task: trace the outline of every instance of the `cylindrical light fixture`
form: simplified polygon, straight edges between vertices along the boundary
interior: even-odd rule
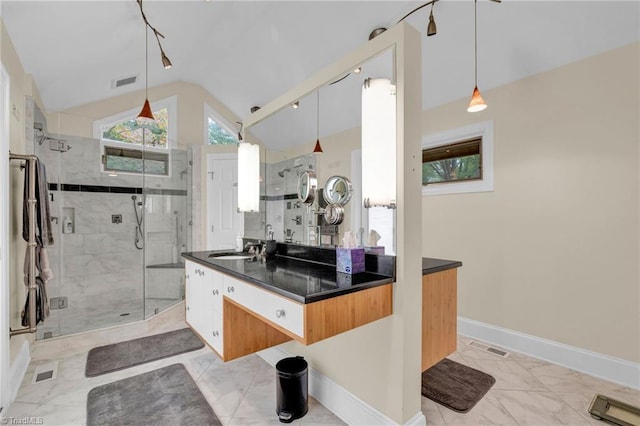
[[[390,208],[395,208],[396,202],[396,88],[389,79],[379,78],[367,78],[363,85],[362,98],[362,195],[365,207],[384,206]]]
[[[245,142],[238,143],[238,210],[242,212],[255,212],[259,211],[260,183],[260,149],[258,145]]]

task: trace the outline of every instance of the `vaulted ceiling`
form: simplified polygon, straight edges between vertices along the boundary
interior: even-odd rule
[[[264,104],[367,41],[369,33],[376,27],[390,27],[422,1],[148,1],[143,4],[149,21],[166,37],[162,44],[174,66],[169,70],[163,69],[155,39],[149,38],[149,85],[154,86],[175,81],[185,81],[201,85],[240,118],[247,117],[251,106]],[[144,47],[145,30],[136,1],[5,1],[1,2],[2,18],[26,71],[33,75],[47,111],[53,112],[144,88]],[[640,40],[640,3],[636,1],[529,1],[505,0],[500,4],[486,0],[478,0],[478,83],[484,91],[549,69]],[[469,96],[473,85],[473,2],[469,0],[439,0],[433,10],[438,30],[437,36],[425,37],[429,6],[406,19],[425,35],[422,40],[423,70],[423,108],[428,108]],[[111,87],[112,80],[130,75],[139,75],[137,83],[117,89]]]

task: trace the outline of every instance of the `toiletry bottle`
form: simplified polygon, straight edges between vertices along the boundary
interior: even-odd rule
[[[242,252],[243,250],[243,241],[242,236],[238,235],[236,238],[236,251],[238,252]]]
[[[70,217],[69,216],[65,216],[65,217],[63,220],[63,233],[73,233],[73,223]]]

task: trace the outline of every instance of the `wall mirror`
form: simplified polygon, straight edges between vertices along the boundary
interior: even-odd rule
[[[341,206],[345,205],[350,201],[352,194],[352,185],[349,179],[343,176],[331,176],[326,182],[323,189],[323,198],[327,204],[337,204]]]
[[[308,204],[313,204],[316,198],[317,184],[317,180],[315,172],[311,171],[305,171],[300,174],[298,180],[297,195],[299,200],[303,203]]]
[[[318,246],[339,244],[345,231],[355,231],[364,246],[372,228],[383,237],[377,245],[384,245],[388,254],[394,254],[395,230],[394,211],[382,207],[367,209],[362,207],[361,131],[362,87],[366,78],[386,78],[395,81],[395,53],[392,47],[363,57],[339,69],[332,65],[325,70],[335,69],[334,73],[323,77],[324,83],[315,85],[304,83],[283,94],[244,120],[246,134],[265,147],[261,158],[264,162],[264,194],[260,195],[264,202],[263,221],[266,226],[270,225],[276,240]],[[312,203],[306,204],[309,172],[313,172],[317,181],[317,193]],[[324,153],[317,155],[311,154],[318,138]],[[331,207],[326,218],[324,213],[330,204],[341,209]]]

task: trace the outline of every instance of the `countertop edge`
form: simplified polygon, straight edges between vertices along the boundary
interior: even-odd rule
[[[226,274],[233,277],[240,279],[264,289],[272,292],[296,302],[303,304],[313,303],[331,298],[336,297],[382,285],[393,283],[393,278],[381,276],[383,278],[365,283],[359,284],[355,287],[337,289],[323,293],[306,296],[302,296],[287,291],[259,280],[220,265],[210,263],[184,252],[181,256],[191,261]]]
[[[430,258],[422,257],[422,276],[427,275],[443,271],[460,267],[463,265],[461,261],[450,260],[442,259]]]

